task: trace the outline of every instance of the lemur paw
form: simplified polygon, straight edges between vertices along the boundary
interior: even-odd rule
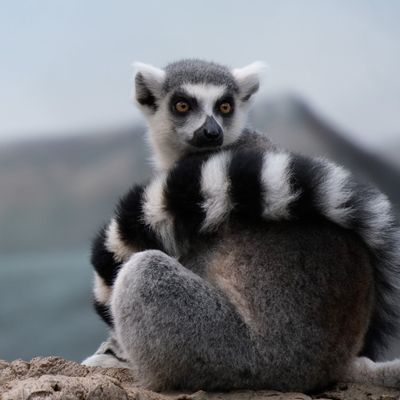
[[[82,361],[83,365],[92,367],[115,368],[130,368],[129,362],[122,357],[119,353],[118,348],[115,343],[113,339],[111,339],[102,343],[96,353]]]
[[[129,368],[129,364],[125,361],[122,361],[118,359],[114,356],[110,354],[95,354],[83,360],[82,364],[86,366],[92,367],[115,368]]]

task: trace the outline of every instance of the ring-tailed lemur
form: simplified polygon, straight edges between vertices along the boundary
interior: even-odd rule
[[[92,259],[95,269],[95,298],[97,311],[112,328],[111,339],[100,347],[97,353],[84,362],[89,365],[128,367],[136,371],[140,383],[157,390],[177,388],[198,389],[272,388],[282,390],[313,391],[341,378],[399,387],[400,362],[374,363],[366,358],[356,358],[360,354],[374,358],[385,343],[385,336],[395,329],[400,236],[390,203],[378,190],[359,182],[342,168],[324,160],[301,157],[274,147],[262,136],[243,128],[248,101],[258,88],[260,64],[233,71],[216,64],[190,60],[171,64],[164,71],[140,64],[135,80],[137,100],[148,119],[151,143],[158,172],[149,184],[134,187],[119,203],[115,217],[102,229],[94,243]]]

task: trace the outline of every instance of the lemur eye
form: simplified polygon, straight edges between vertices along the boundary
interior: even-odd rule
[[[175,106],[176,111],[178,111],[180,113],[185,113],[189,111],[190,107],[188,103],[184,101],[180,101],[176,103]]]
[[[231,113],[232,109],[232,107],[230,103],[226,102],[219,104],[219,111],[223,114],[227,114]]]

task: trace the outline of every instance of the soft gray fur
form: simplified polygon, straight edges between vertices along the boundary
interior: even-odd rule
[[[140,371],[140,383],[155,389],[181,388],[219,390],[246,388],[273,388],[279,390],[314,390],[338,379],[343,369],[361,348],[363,336],[366,330],[372,297],[371,270],[364,247],[353,235],[331,226],[313,226],[278,224],[266,227],[232,226],[206,253],[202,248],[189,256],[185,267],[176,260],[159,251],[152,250],[136,253],[123,267],[116,280],[111,302],[117,340],[121,345],[127,358],[134,362],[133,369]],[[189,268],[191,263],[195,264],[196,274]],[[352,246],[351,254],[346,250]]]
[[[188,59],[169,64],[165,69],[166,75],[163,87],[164,94],[170,93],[174,90],[180,88],[184,83],[203,84],[201,83],[213,84],[217,86],[225,86],[227,89],[237,93],[239,89],[238,85],[233,76],[231,71],[228,67],[215,63],[198,60]]]
[[[286,207],[297,195],[289,185],[287,153],[275,150],[266,153],[263,165],[263,181],[272,197],[266,198],[264,219],[270,223],[231,219],[223,224],[232,206],[224,192],[223,164],[229,162],[229,156],[218,159],[203,174],[202,187],[208,202],[204,206],[210,213],[208,229],[218,232],[207,241],[194,238],[185,251],[180,252],[175,240],[173,223],[164,208],[162,199],[165,173],[185,154],[204,150],[190,144],[191,138],[209,116],[213,117],[223,131],[221,150],[229,151],[229,147],[242,140],[248,101],[258,88],[261,66],[257,64],[238,70],[196,60],[187,60],[169,65],[165,70],[139,64],[136,75],[136,98],[149,122],[149,139],[153,150],[156,169],[161,172],[149,186],[145,214],[149,226],[160,234],[169,254],[157,250],[137,251],[122,241],[115,219],[109,226],[106,237],[107,249],[123,264],[111,289],[98,278],[95,290],[95,297],[110,308],[114,323],[112,339],[84,363],[105,366],[110,363],[135,370],[140,383],[155,390],[184,389],[224,390],[244,388],[296,391],[314,391],[340,379],[399,386],[400,361],[382,365],[356,358],[362,348],[376,302],[372,250],[385,248],[386,242],[379,242],[379,231],[373,228],[386,216],[379,228],[384,230],[390,225],[387,199],[377,191],[374,202],[367,209],[346,209],[350,189],[347,171],[328,163],[320,163],[326,177],[317,188],[317,200],[326,221],[292,221]],[[171,114],[170,100],[176,90],[198,92],[200,108],[179,123]],[[229,124],[208,105],[216,101],[215,94],[227,92],[233,97],[236,105]],[[353,216],[361,210],[366,217],[363,228],[346,229]],[[267,151],[270,147],[261,138],[260,143]],[[212,182],[222,182],[220,192]],[[389,240],[399,239],[396,232]]]

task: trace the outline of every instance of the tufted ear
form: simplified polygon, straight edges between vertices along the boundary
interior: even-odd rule
[[[150,65],[138,62],[133,64],[134,70],[134,82],[133,99],[137,101],[140,105],[154,110],[157,106],[156,101],[161,95],[162,91],[162,87],[165,79],[165,71]]]
[[[267,67],[265,63],[258,61],[241,68],[232,69],[232,73],[239,87],[240,97],[242,101],[247,101],[259,89],[260,83]]]

